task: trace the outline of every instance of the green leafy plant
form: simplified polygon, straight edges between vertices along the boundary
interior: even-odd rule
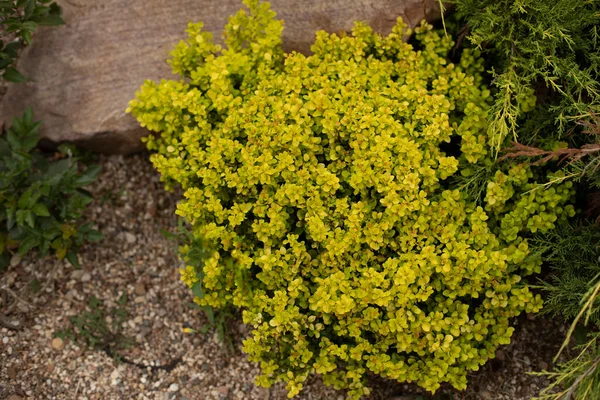
[[[489,90],[483,85],[482,64],[478,51],[465,50],[455,63],[448,58],[454,41],[423,24],[415,29],[414,45],[403,42],[408,30],[400,19],[390,35],[380,36],[360,22],[348,36],[318,32],[311,56],[282,53],[281,44],[282,25],[266,3],[248,0],[249,13],[243,10],[231,18],[224,31],[225,49],[213,43],[210,33],[202,32],[202,24],[189,24],[187,41],[178,43],[169,64],[182,80],[144,83],[128,110],[147,128],[161,134],[147,139],[152,161],[168,186],[180,185],[186,193],[176,212],[190,223],[192,236],[185,251],[201,248],[203,262],[182,269],[182,279],[195,292],[198,305],[220,308],[232,305],[242,309],[244,322],[253,326],[252,336],[244,342],[244,351],[261,366],[260,386],[284,381],[292,398],[311,374],[318,373],[326,384],[347,390],[351,400],[368,394],[367,373],[403,382],[414,382],[434,393],[444,381],[459,389],[466,388],[467,374],[494,357],[497,347],[511,341],[510,319],[524,312],[537,312],[541,306],[540,295],[533,295],[523,277],[540,271],[541,257],[530,251],[527,236],[549,230],[574,214],[572,182],[560,182],[561,175],[531,165],[501,165],[493,169],[493,141],[488,135]],[[483,186],[483,190],[460,191],[453,177],[474,175],[472,187]],[[547,182],[547,190],[539,190],[539,183]]]
[[[92,200],[92,195],[83,188],[94,182],[100,171],[100,167],[95,165],[84,168],[75,157],[63,153],[58,160],[52,160],[34,148],[38,145],[41,122],[35,122],[31,109],[27,109],[22,118],[15,118],[10,126],[0,138],[0,254],[1,266],[6,266],[12,254],[24,255],[32,250],[36,250],[40,256],[53,252],[60,259],[66,258],[73,266],[78,266],[77,248],[87,241],[99,241],[103,236],[89,224],[78,224],[86,207]]]
[[[65,338],[82,343],[86,348],[104,351],[118,362],[122,361],[121,351],[130,348],[135,344],[135,340],[126,336],[122,332],[122,325],[128,319],[128,314],[125,308],[127,301],[127,297],[124,293],[117,301],[117,306],[112,308],[106,307],[103,302],[94,296],[90,297],[87,308],[81,314],[69,317],[69,320],[72,326],[68,329],[61,331],[57,337]]]
[[[61,9],[58,4],[49,0],[0,0],[0,75],[6,80],[12,82],[22,82],[27,79],[16,68],[16,61],[21,50],[25,47],[31,44],[34,31],[40,26],[55,26],[64,24],[61,14]]]

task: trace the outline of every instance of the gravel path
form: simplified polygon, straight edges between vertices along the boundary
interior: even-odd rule
[[[0,319],[0,355],[0,399],[190,399],[236,399],[277,400],[286,398],[285,390],[280,385],[267,390],[253,385],[259,368],[247,361],[240,349],[247,328],[233,322],[233,351],[221,344],[214,329],[205,333],[184,333],[184,326],[200,331],[207,323],[203,312],[192,305],[190,291],[179,280],[176,244],[161,232],[161,228],[173,232],[178,222],[173,212],[179,194],[166,192],[144,154],[130,157],[102,157],[103,173],[91,189],[96,198],[87,215],[106,236],[102,242],[84,247],[80,252],[81,270],[76,270],[66,262],[49,257],[38,261],[28,258],[23,260],[13,259],[13,264],[0,278]],[[565,324],[548,319],[523,317],[518,320],[513,343],[500,351],[497,358],[471,377],[469,390],[452,395],[454,399],[530,399],[546,384],[545,379],[526,374],[549,367],[565,331]],[[84,349],[80,342],[57,339],[56,334],[69,326],[68,317],[81,314],[92,294],[112,308],[123,294],[127,294],[128,319],[123,324],[123,333],[137,341],[133,347],[122,352],[127,361],[117,364],[105,351]],[[373,399],[413,399],[418,390],[413,386],[375,379]],[[325,387],[315,377],[297,399],[344,399],[343,394]]]

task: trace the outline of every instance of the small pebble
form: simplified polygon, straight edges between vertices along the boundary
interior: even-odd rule
[[[178,384],[174,383],[170,385],[168,389],[171,392],[177,392],[179,391],[179,387]]]
[[[64,349],[65,345],[63,340],[62,339],[57,337],[58,338],[54,338],[51,343],[52,348],[56,350],[60,350]]]
[[[135,294],[139,296],[142,296],[146,294],[146,289],[145,285],[141,282],[137,282],[135,286]]]
[[[10,265],[14,267],[18,265],[19,264],[21,260],[21,256],[20,256],[17,254],[16,254],[11,258],[10,263]]]
[[[8,375],[10,379],[15,380],[17,379],[17,372],[16,368],[12,367],[8,367],[7,370],[7,375]]]
[[[71,279],[76,280],[81,280],[84,274],[84,271],[80,269],[72,271],[70,275]]]
[[[222,395],[227,396],[229,392],[229,388],[225,386],[222,386],[217,388],[218,392]]]
[[[136,236],[131,233],[127,232],[124,233],[124,234],[126,242],[130,244],[134,244],[136,241]]]

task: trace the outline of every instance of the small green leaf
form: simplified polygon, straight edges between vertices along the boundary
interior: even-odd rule
[[[3,58],[2,55],[4,53],[0,53],[0,70],[5,68],[12,64],[15,61],[9,58]]]
[[[61,16],[57,15],[47,15],[45,16],[41,16],[34,19],[40,26],[57,26],[64,25],[65,23]]]
[[[202,308],[205,313],[210,324],[213,325],[215,324],[215,318],[213,308],[209,306],[207,306],[202,307]]]
[[[7,229],[10,231],[12,229],[16,222],[15,215],[15,210],[14,208],[10,208],[8,209],[7,210]]]
[[[197,297],[201,299],[205,296],[204,295],[202,288],[201,281],[198,281],[193,285],[191,289],[193,294]]]
[[[26,210],[17,210],[15,214],[16,224],[19,226],[23,226],[25,223],[25,214]]]
[[[8,67],[10,68],[7,68],[3,75],[4,79],[10,82],[17,83],[21,83],[25,81],[27,79],[22,74],[12,67]]]
[[[38,239],[30,236],[21,243],[18,250],[18,254],[22,256],[26,254],[27,252],[35,247],[39,244]]]
[[[35,8],[35,0],[27,0],[24,11],[24,18],[29,19],[32,15]]]
[[[10,146],[11,150],[17,152],[21,151],[22,147],[21,142],[16,130],[12,128],[15,127],[13,123],[13,127],[11,127],[8,131],[6,137],[7,142]]]
[[[41,285],[39,280],[34,278],[31,282],[30,280],[29,286],[32,292],[37,293],[41,290]]]
[[[66,256],[66,257],[70,264],[74,266],[76,268],[80,268],[79,260],[78,256],[75,252],[71,251],[69,251]]]
[[[16,41],[8,44],[4,47],[4,53],[12,59],[14,60],[17,56],[18,55],[18,51],[23,47],[21,43],[21,42]]]
[[[97,242],[103,239],[104,237],[102,233],[96,230],[95,230],[92,229],[87,232],[87,240],[91,242]]]
[[[34,188],[30,189],[32,190],[32,193],[27,204],[27,208],[32,209],[37,202],[41,196],[41,195],[40,191],[39,191],[36,186],[35,190]]]
[[[22,29],[26,30],[31,32],[36,30],[38,26],[35,22],[31,21],[27,21],[22,24]]]
[[[28,126],[33,124],[33,111],[31,107],[27,107],[24,112],[23,115],[22,120],[25,125]]]
[[[87,168],[74,182],[76,186],[85,186],[90,184],[94,182],[97,178],[101,170],[101,166],[97,165],[92,165]]]
[[[27,46],[31,45],[32,37],[32,31],[28,30],[22,30],[21,32],[21,36],[23,39],[23,40]]]
[[[28,205],[31,198],[32,192],[30,188],[23,193],[19,199],[17,204],[19,209],[24,209],[28,208]]]
[[[32,210],[37,216],[44,217],[49,217],[50,215],[49,211],[45,205],[41,203],[38,203],[33,206]]]
[[[29,210],[25,210],[27,211],[24,211],[25,217],[25,222],[32,228],[36,227],[35,226],[35,220],[33,212]]]
[[[117,302],[118,305],[122,306],[126,305],[128,300],[127,295],[126,293],[123,293],[120,297]]]

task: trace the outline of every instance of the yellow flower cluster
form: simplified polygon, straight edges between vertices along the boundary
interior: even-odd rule
[[[282,24],[264,2],[245,0],[251,12],[241,11],[229,21],[225,34],[225,50],[213,44],[210,35],[201,31],[202,24],[189,24],[188,40],[177,45],[169,62],[182,81],[145,82],[128,110],[146,127],[161,134],[147,139],[153,163],[169,186],[180,185],[186,192],[177,212],[192,224],[194,236],[211,245],[200,275],[192,266],[182,270],[182,279],[192,287],[201,278],[203,296],[196,302],[216,307],[232,304],[243,309],[244,321],[255,328],[243,348],[263,368],[259,383],[266,386],[284,380],[292,398],[310,375],[317,372],[328,385],[346,389],[353,400],[370,393],[364,378],[368,372],[403,382],[415,382],[433,392],[445,381],[462,390],[468,373],[482,366],[511,335],[510,319],[522,312],[537,312],[541,306],[540,296],[532,294],[520,278],[539,269],[540,259],[530,252],[524,234],[551,228],[556,221],[574,212],[566,203],[572,190],[566,185],[555,185],[549,190],[535,190],[530,169],[518,166],[490,180],[484,204],[479,206],[468,195],[452,188],[450,177],[489,157],[490,147],[486,133],[489,92],[482,84],[479,54],[465,50],[460,63],[451,63],[446,56],[454,42],[423,24],[415,30],[419,50],[401,40],[408,32],[400,19],[390,35],[383,37],[359,22],[348,37],[318,32],[311,56],[281,52]]]

